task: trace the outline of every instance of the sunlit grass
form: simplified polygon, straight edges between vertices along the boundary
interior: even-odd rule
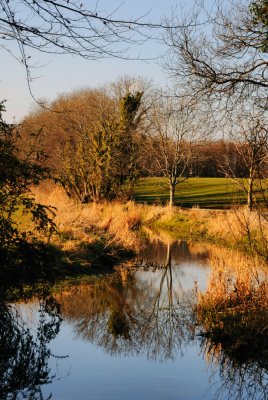
[[[191,178],[177,185],[175,196],[175,204],[179,206],[186,207],[198,206],[201,208],[229,208],[233,203],[246,204],[246,197],[237,183],[227,178]],[[167,178],[158,178],[141,178],[138,182],[135,188],[134,199],[138,202],[145,202],[149,203],[160,202],[163,204],[167,203],[169,199],[169,191]]]
[[[137,253],[142,246],[141,230],[145,227],[158,230],[164,230],[172,233],[172,237],[207,241],[226,246],[236,246],[240,249],[249,252],[262,252],[265,258],[268,254],[265,245],[268,239],[268,223],[255,212],[251,212],[245,207],[236,207],[230,210],[222,210],[204,209],[197,207],[187,209],[165,206],[158,204],[146,205],[130,201],[126,203],[109,202],[82,204],[68,197],[60,186],[51,185],[46,188],[38,187],[33,190],[37,201],[43,204],[52,206],[56,208],[55,222],[58,228],[59,236],[52,238],[62,249],[71,252],[79,252],[92,245],[101,237],[102,245],[110,249],[115,248]]]

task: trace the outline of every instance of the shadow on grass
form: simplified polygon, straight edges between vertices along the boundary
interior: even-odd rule
[[[246,200],[240,191],[232,192],[232,194],[225,193],[202,194],[198,195],[196,194],[190,196],[186,194],[175,194],[175,205],[188,208],[196,206],[203,208],[214,208],[218,209],[231,208],[234,203],[245,204]],[[149,203],[147,204],[159,203],[163,206],[169,202],[169,196],[167,193],[163,193],[156,196],[149,194],[139,195],[135,195],[134,200],[139,203]]]

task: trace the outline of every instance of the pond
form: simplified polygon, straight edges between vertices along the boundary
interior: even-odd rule
[[[208,336],[204,336],[197,317],[196,304],[200,293],[206,292],[211,269],[211,247],[182,241],[169,241],[165,243],[156,238],[149,241],[136,262],[119,267],[113,272],[76,285],[68,285],[53,291],[50,295],[10,305],[2,303],[0,312],[1,322],[1,359],[0,370],[1,378],[0,399],[22,399],[89,400],[130,400],[185,399],[189,400],[212,399],[268,399],[268,358],[236,357],[220,343],[213,343]]]

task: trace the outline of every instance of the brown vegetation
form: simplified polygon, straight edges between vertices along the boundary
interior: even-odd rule
[[[266,264],[261,264],[259,260],[246,256],[234,251],[228,252],[221,249],[216,251],[212,252],[211,265],[212,269],[206,292],[199,295],[199,299],[197,307],[197,315],[199,328],[206,343],[205,346],[208,357],[213,360],[218,359],[219,362],[223,361],[225,352],[231,360],[242,361],[254,360],[259,358],[264,360],[267,355],[268,322],[268,277]]]
[[[25,118],[20,128],[22,147],[26,148],[33,147],[38,149],[39,162],[49,167],[54,178],[61,182],[67,193],[83,202],[129,198],[132,192],[134,183],[139,175],[141,168],[142,149],[143,137],[146,131],[148,123],[147,114],[150,107],[150,102],[154,101],[151,87],[146,81],[136,80],[125,77],[114,84],[97,89],[85,89],[58,97],[51,106],[56,112],[52,113],[46,109],[38,109]]]
[[[105,234],[105,241],[107,246],[114,246],[137,253],[141,247],[140,228],[148,227],[169,232],[167,237],[205,240],[230,246],[237,246],[242,250],[251,253],[256,252],[266,260],[268,253],[266,247],[268,236],[268,227],[265,219],[261,219],[258,213],[250,212],[246,207],[236,208],[228,211],[210,210],[204,210],[197,208],[186,210],[155,205],[149,206],[138,204],[131,201],[126,203],[110,202],[83,204],[67,196],[62,187],[58,185],[48,183],[40,187],[33,188],[32,190],[37,201],[43,204],[56,207],[56,215],[55,219],[60,235],[55,241],[66,250],[75,250],[83,243],[92,243],[98,237]],[[149,235],[148,231],[144,230],[145,234]]]
[[[118,246],[122,249],[135,250],[139,249],[140,243],[135,232],[139,227],[140,221],[140,214],[138,209],[130,202],[125,204],[109,203],[92,203],[89,205],[84,205],[77,201],[68,197],[62,187],[49,185],[46,189],[34,188],[32,190],[35,198],[44,204],[49,204],[57,209],[56,213],[55,222],[57,224],[60,237],[54,238],[55,241],[62,246],[64,250],[71,250],[75,251],[82,243],[90,243],[94,242],[95,238],[103,234],[107,233],[106,242],[107,247],[114,245]]]

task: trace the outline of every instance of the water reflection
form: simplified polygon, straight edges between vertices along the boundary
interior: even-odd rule
[[[254,343],[254,351],[243,356],[243,349],[241,345],[249,331],[244,331],[236,337],[230,337],[227,330],[222,329],[219,337],[198,318],[197,276],[193,273],[196,263],[203,272],[208,271],[206,261],[213,251],[212,247],[204,247],[183,242],[170,242],[164,245],[156,239],[147,244],[139,269],[125,267],[108,277],[100,279],[93,284],[70,289],[59,297],[64,317],[72,325],[77,338],[81,338],[103,348],[110,354],[137,355],[146,354],[147,358],[160,361],[178,358],[190,344],[198,342],[208,367],[213,392],[210,398],[221,399],[267,399],[267,361],[267,344],[259,342],[257,337],[250,337]],[[226,254],[222,251],[222,257],[226,259]],[[212,282],[217,288],[217,280]],[[249,345],[249,337],[245,342]],[[238,322],[234,319],[234,325]]]
[[[210,256],[211,247],[203,244],[194,243],[181,240],[174,240],[169,236],[160,232],[158,234],[150,232],[147,228],[147,231],[150,235],[146,242],[144,249],[141,254],[144,261],[149,263],[151,262],[155,262],[163,266],[169,264],[176,266],[185,265],[185,263],[195,264],[199,266],[207,266],[207,262]]]
[[[201,338],[200,343],[205,359],[211,370],[210,382],[219,382],[218,388],[213,392],[213,399],[243,400],[245,399],[264,400],[268,398],[268,366],[267,337],[265,347],[263,341],[257,345],[253,346],[258,353],[251,352],[251,349],[245,348],[244,354],[239,352],[241,351],[234,347],[242,345],[238,342],[243,340],[243,337],[230,339],[227,344],[226,340],[221,341],[214,338],[210,338],[208,333],[206,338]],[[252,341],[258,341],[258,338],[252,338]]]
[[[91,285],[81,285],[76,288],[70,288],[68,292],[63,292],[58,299],[61,305],[63,315],[73,327],[77,337],[94,343],[102,347],[111,354],[146,354],[149,359],[162,360],[174,358],[193,337],[195,322],[195,315],[193,310],[196,294],[193,290],[183,292],[178,288],[177,275],[169,263],[153,272],[149,271],[138,272],[131,270],[121,270],[106,278],[100,279]]]
[[[51,297],[39,302],[38,316],[38,322],[35,331],[29,329],[26,325],[15,307],[0,302],[0,352],[1,356],[0,361],[0,399],[20,399],[43,400],[42,386],[51,382],[53,378],[48,363],[51,353],[48,344],[59,332],[61,321],[57,302]]]
[[[21,399],[23,394],[30,399],[43,399],[41,386],[54,380],[49,365],[51,354],[48,343],[58,335],[62,318],[75,337],[74,348],[76,342],[83,343],[85,347],[94,345],[96,349],[104,349],[105,357],[119,355],[129,359],[133,358],[140,359],[145,356],[149,360],[167,365],[169,360],[174,360],[174,374],[179,376],[187,363],[188,352],[196,352],[191,365],[192,370],[199,364],[196,374],[201,376],[206,368],[208,386],[212,387],[207,397],[199,394],[188,399],[268,399],[268,393],[268,335],[267,323],[263,325],[261,332],[255,331],[256,320],[247,314],[233,314],[233,318],[223,319],[222,309],[215,308],[215,313],[203,313],[201,298],[218,302],[234,290],[231,286],[238,282],[231,276],[223,261],[228,259],[226,251],[216,249],[211,246],[168,240],[160,242],[158,237],[153,237],[148,242],[145,250],[136,264],[118,267],[116,272],[104,277],[93,279],[88,283],[66,286],[44,301],[40,301],[38,322],[35,335],[25,328],[14,309],[2,304],[0,313],[1,323],[1,354],[5,354],[1,361],[1,399]],[[213,263],[208,263],[216,255],[225,273],[218,269],[216,275]],[[124,396],[119,398],[127,398],[128,388],[126,387]],[[267,313],[268,308],[265,304],[262,309]],[[105,360],[100,368],[105,371]],[[205,364],[200,367],[202,356]],[[108,368],[106,374],[113,374]],[[236,261],[233,255],[229,260]],[[200,298],[200,289],[204,294]],[[173,398],[180,394],[175,393]],[[59,304],[61,312],[59,317]]]

